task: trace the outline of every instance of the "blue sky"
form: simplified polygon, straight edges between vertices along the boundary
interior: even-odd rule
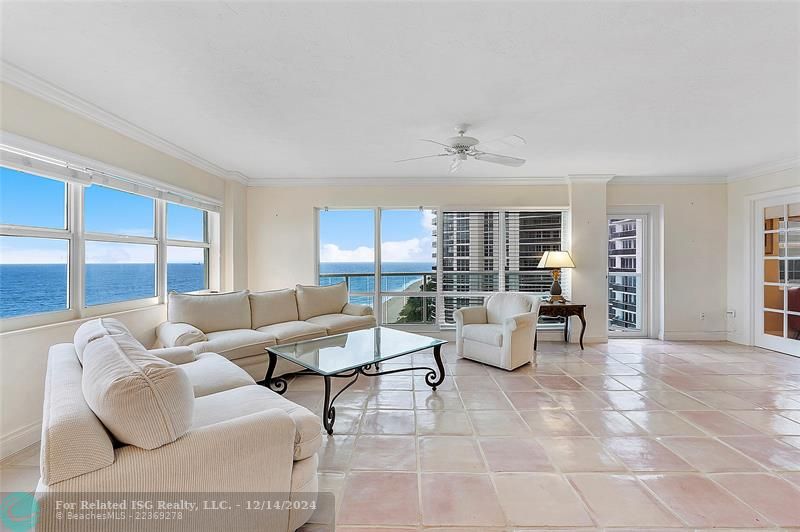
[[[0,223],[7,224],[61,229],[65,228],[66,185],[62,182],[0,167]],[[85,189],[84,225],[87,232],[112,233],[133,236],[154,236],[154,203],[152,199],[94,185]],[[36,238],[0,237],[0,264],[66,263],[69,249],[65,240]],[[86,245],[86,263],[153,263],[153,246],[95,242]],[[170,239],[201,241],[203,237],[203,211],[174,204],[167,204],[167,232]],[[202,250],[176,247],[168,250],[168,262],[202,262]]]
[[[338,210],[320,211],[320,262],[370,262],[374,260],[374,212],[370,209],[362,210]],[[432,211],[415,209],[406,210],[384,210],[381,214],[381,249],[383,262],[432,262]]]

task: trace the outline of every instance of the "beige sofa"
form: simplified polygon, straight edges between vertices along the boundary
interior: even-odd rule
[[[215,352],[234,362],[259,382],[265,378],[268,360],[266,347],[375,327],[376,323],[371,307],[349,303],[346,283],[323,287],[297,285],[295,289],[288,289],[260,292],[244,291],[220,294],[197,295],[170,293],[168,299],[168,321],[158,327],[157,334],[160,344],[166,347],[189,346],[194,353]],[[299,371],[300,367],[280,358],[274,376]]]
[[[196,354],[188,347],[146,350],[117,319],[103,318],[84,323],[76,332],[73,344],[52,345],[49,355],[44,406],[38,496],[43,506],[63,495],[114,492],[243,492],[285,494],[293,500],[312,500],[318,490],[317,468],[321,434],[320,418],[304,408],[255,383],[252,377],[225,358],[213,353]],[[313,511],[299,505],[281,514],[270,515],[264,530],[294,530],[307,521]],[[59,524],[43,512],[42,530],[59,530]],[[95,530],[93,522],[69,530]],[[237,522],[241,529],[252,529],[247,522]]]
[[[454,311],[454,317],[456,324],[456,353],[458,358],[466,358],[508,370],[513,370],[523,365],[535,360],[534,341],[539,308],[541,301],[538,297],[522,293],[497,293],[487,298],[485,305],[478,307],[465,307]]]

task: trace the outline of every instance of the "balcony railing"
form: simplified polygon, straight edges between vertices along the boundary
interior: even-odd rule
[[[436,294],[436,272],[381,272],[381,293],[421,292]],[[376,274],[369,272],[362,273],[320,273],[320,285],[325,286],[346,282],[349,292],[360,294],[374,292],[374,286]]]

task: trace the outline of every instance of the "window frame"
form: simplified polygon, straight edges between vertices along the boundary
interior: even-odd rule
[[[506,229],[505,212],[559,212],[562,217],[561,235],[562,249],[570,249],[570,219],[568,206],[509,207],[432,205],[362,206],[337,205],[314,207],[314,271],[316,282],[320,281],[320,248],[321,244],[320,213],[325,211],[348,210],[372,211],[375,224],[374,235],[374,263],[375,287],[371,293],[358,292],[350,295],[371,296],[373,301],[373,311],[378,324],[412,331],[431,332],[454,329],[456,325],[443,322],[444,297],[472,299],[483,298],[505,291],[505,270],[506,250],[505,235]],[[421,297],[424,292],[383,292],[382,287],[381,256],[381,215],[382,211],[401,210],[420,210],[430,210],[436,212],[436,280],[437,292],[429,294],[436,299],[436,314],[437,318],[433,324],[384,324],[382,314],[383,296],[398,296]],[[499,248],[498,292],[455,292],[442,290],[443,274],[442,266],[443,254],[443,212],[498,212],[499,236],[496,244]],[[562,272],[561,282],[566,296],[570,294],[570,270],[565,268]],[[540,324],[539,329],[547,329],[555,327],[547,324]],[[453,259],[459,258],[454,254]]]
[[[0,333],[11,332],[133,310],[157,306],[166,302],[167,264],[167,246],[203,248],[205,257],[205,290],[215,290],[219,283],[212,280],[219,275],[220,250],[219,237],[219,213],[195,207],[204,213],[205,224],[205,241],[166,240],[166,203],[181,203],[158,197],[144,196],[154,201],[154,237],[116,235],[112,233],[86,232],[84,228],[84,191],[92,184],[56,178],[32,168],[21,170],[32,175],[64,182],[65,188],[65,229],[58,229],[0,224],[0,236],[49,238],[67,240],[69,250],[67,284],[67,309],[4,318],[0,318]],[[85,299],[86,278],[85,271],[85,243],[91,241],[154,245],[156,249],[156,279],[155,296],[87,306]],[[134,193],[103,182],[96,185],[129,193]],[[13,165],[1,165],[17,170]]]
[[[162,219],[161,228],[163,231],[163,236],[158,247],[159,257],[163,257],[163,280],[164,284],[162,293],[167,294],[168,286],[168,247],[182,247],[198,249],[203,249],[204,253],[204,287],[201,291],[206,291],[211,289],[211,271],[212,267],[211,262],[212,247],[211,236],[212,230],[211,217],[209,211],[193,207],[186,206],[179,203],[167,201],[162,201],[160,205],[158,203],[156,211],[157,227],[159,215]],[[203,241],[198,241],[175,239],[168,239],[168,204],[171,203],[188,208],[195,208],[203,213]]]

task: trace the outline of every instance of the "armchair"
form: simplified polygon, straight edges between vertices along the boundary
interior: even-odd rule
[[[540,300],[535,296],[518,293],[498,293],[489,297],[482,307],[468,307],[457,310],[454,314],[456,325],[456,350],[458,358],[466,358],[508,370],[513,370],[529,362],[535,361],[534,340]]]

